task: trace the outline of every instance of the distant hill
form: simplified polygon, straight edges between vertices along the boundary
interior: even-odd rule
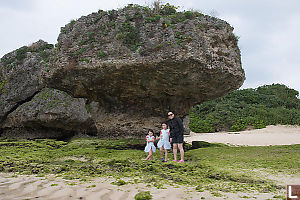
[[[285,124],[296,125],[300,125],[300,105],[299,92],[284,85],[278,84],[274,84],[270,85],[266,85],[253,89],[244,89],[235,91],[223,97],[217,98],[217,99],[205,102],[192,108],[190,112],[190,129],[195,132],[207,132],[230,131],[239,131],[244,130],[248,127],[259,128],[263,128],[267,125]]]

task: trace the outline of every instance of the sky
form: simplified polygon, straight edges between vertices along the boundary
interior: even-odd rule
[[[191,9],[220,18],[227,21],[235,28],[234,33],[240,37],[239,42],[242,58],[242,65],[246,74],[246,80],[241,88],[254,88],[265,84],[280,83],[300,91],[300,0],[181,0],[163,1],[163,3],[169,3],[180,7],[179,10],[187,10]],[[68,23],[73,19],[77,19],[84,15],[87,15],[100,9],[105,10],[116,9],[131,3],[143,5],[151,5],[153,1],[141,0],[110,0],[110,1],[98,0],[0,0],[0,57],[22,46],[27,45],[42,39],[50,43],[55,44],[61,27]]]

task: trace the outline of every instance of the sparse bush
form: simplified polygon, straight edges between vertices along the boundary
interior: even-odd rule
[[[82,48],[80,49],[75,52],[74,51],[74,56],[78,56],[82,54],[86,51],[86,48]]]
[[[16,58],[20,64],[26,57],[26,53],[29,52],[29,48],[26,46],[24,46],[16,50]]]
[[[73,26],[75,24],[76,20],[72,19],[70,22],[70,25]]]
[[[185,13],[184,11],[184,16],[188,19],[192,19],[194,16],[192,12],[190,11],[186,11]]]
[[[138,28],[131,25],[130,24],[127,20],[126,22],[122,24],[119,28],[119,32],[116,37],[118,39],[123,39],[123,43],[129,48],[133,51],[137,50],[137,49],[140,45],[140,41],[141,41],[140,37],[139,30]]]
[[[101,58],[105,57],[106,55],[106,53],[101,50],[100,50],[98,54],[98,57]]]
[[[159,6],[161,7],[160,8],[159,12],[163,15],[171,15],[175,13],[176,13],[176,12],[179,7],[173,6],[175,5],[171,5],[168,3],[164,5]]]

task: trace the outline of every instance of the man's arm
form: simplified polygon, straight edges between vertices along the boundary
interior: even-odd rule
[[[169,120],[170,133],[169,137],[170,139],[173,138],[173,131],[171,126],[171,122]]]

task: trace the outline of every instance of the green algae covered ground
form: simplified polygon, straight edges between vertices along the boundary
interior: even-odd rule
[[[93,138],[77,138],[67,142],[48,139],[25,140],[3,139],[0,140],[0,172],[17,172],[21,174],[34,174],[39,176],[43,176],[49,174],[55,174],[69,180],[74,179],[85,181],[94,177],[113,177],[116,181],[112,184],[121,185],[129,183],[138,183],[142,182],[159,188],[163,188],[167,185],[173,185],[175,184],[193,186],[198,191],[210,190],[216,197],[221,192],[236,192],[240,191],[251,192],[276,192],[286,187],[269,179],[265,179],[262,175],[272,175],[283,174],[300,176],[300,145],[269,146],[261,147],[237,147],[222,145],[205,145],[209,147],[195,149],[187,151],[185,155],[186,163],[176,163],[171,161],[164,163],[160,161],[159,152],[155,152],[153,161],[147,161],[141,160],[147,156],[142,149],[144,141],[133,139],[111,140],[105,140]],[[170,161],[173,155],[169,153]]]

